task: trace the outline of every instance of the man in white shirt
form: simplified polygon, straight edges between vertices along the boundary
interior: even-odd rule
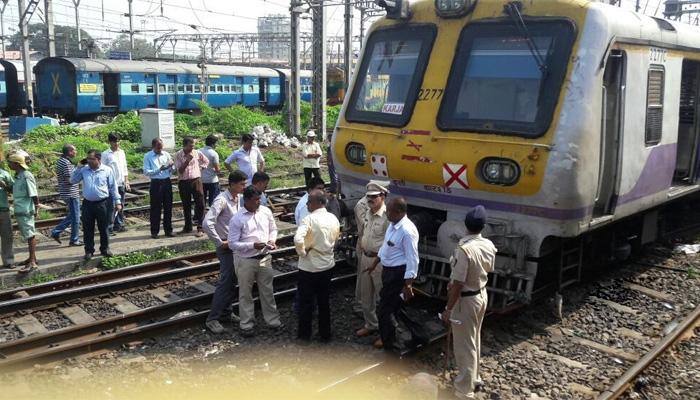
[[[218,139],[215,135],[210,135],[205,138],[205,146],[199,151],[209,160],[207,167],[202,169],[201,176],[203,187],[205,204],[210,207],[219,194],[220,190],[218,174],[220,171],[220,161],[219,156],[215,149]]]
[[[224,329],[220,321],[231,317],[231,303],[235,286],[234,277],[233,254],[228,244],[228,236],[230,220],[240,209],[240,200],[246,184],[246,175],[241,171],[233,171],[228,178],[229,185],[228,189],[220,194],[213,202],[203,221],[203,230],[215,244],[217,257],[220,263],[220,275],[212,301],[211,309],[206,322],[206,327],[215,334],[223,333]]]
[[[331,269],[335,266],[334,253],[335,244],[340,234],[340,225],[338,219],[326,210],[325,206],[327,201],[324,191],[315,189],[310,192],[307,205],[309,213],[301,222],[294,237],[295,250],[299,256],[298,267],[299,318],[298,329],[298,339],[307,341],[311,339],[314,302],[318,303],[318,318],[319,334],[321,341],[326,342],[330,340],[331,334],[329,295],[331,276]]]
[[[282,329],[282,325],[273,294],[273,285],[274,271],[272,267],[270,251],[276,249],[277,228],[271,211],[266,207],[260,205],[260,192],[250,185],[243,191],[244,203],[243,208],[232,218],[229,225],[228,244],[234,255],[234,266],[239,286],[239,303],[240,327],[242,336],[249,337],[253,335],[254,321],[254,305],[252,292],[253,283],[257,284],[261,307],[265,321],[271,328]]]
[[[389,202],[386,212],[387,217],[390,222],[385,234],[383,243],[372,265],[364,272],[371,274],[380,262],[382,266],[382,288],[380,292],[380,301],[377,313],[380,334],[381,338],[374,342],[374,347],[379,348],[383,347],[390,350],[395,346],[395,328],[393,322],[393,317],[400,309],[403,301],[408,302],[413,296],[412,283],[417,276],[419,261],[418,245],[419,235],[417,229],[413,223],[407,216],[407,203],[403,197],[396,197]]]
[[[129,173],[125,154],[124,150],[120,148],[120,139],[117,134],[111,133],[107,136],[110,148],[104,151],[101,156],[102,164],[112,169],[120,198],[121,203],[124,208],[125,205],[125,193],[130,190],[130,186],[128,176]],[[109,209],[110,222],[108,228],[110,235],[114,232],[122,232],[126,230],[123,208],[114,215],[113,209]],[[108,203],[113,205],[113,202]]]
[[[307,206],[308,197],[310,192],[315,189],[321,190],[325,190],[325,183],[321,178],[317,178],[313,177],[306,185],[308,191],[300,199],[295,208],[295,223],[298,225],[309,212]]]
[[[320,159],[322,155],[322,150],[320,145],[315,141],[316,133],[312,130],[307,131],[307,142],[302,143],[301,147],[303,159],[302,163],[305,179],[305,184],[308,185],[313,175],[316,179],[321,179],[320,172]]]
[[[253,136],[249,134],[244,134],[242,137],[242,146],[238,149],[234,151],[225,159],[224,163],[231,172],[234,169],[232,165],[234,161],[238,164],[238,169],[244,172],[248,176],[247,183],[249,186],[252,182],[252,178],[256,171],[264,171],[265,162],[261,152],[257,146],[253,146]]]

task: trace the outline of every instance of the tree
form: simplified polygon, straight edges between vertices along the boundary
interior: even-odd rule
[[[83,51],[78,50],[77,31],[76,27],[61,25],[55,25],[55,39],[56,55],[60,56],[79,57],[86,57],[87,53],[86,48],[90,48],[94,55],[98,57],[102,56],[102,51],[95,44],[94,40],[89,33],[81,29],[81,37],[83,44]],[[29,24],[29,41],[30,49],[40,52],[43,56],[48,56],[48,44],[45,25],[42,23]],[[17,51],[21,50],[21,37],[19,31],[10,37],[7,49]]]
[[[153,44],[148,41],[143,39],[135,38],[134,41],[134,49],[132,53],[132,59],[139,59],[155,57],[155,48]],[[130,51],[130,42],[128,34],[121,34],[110,43],[105,50],[108,51]]]

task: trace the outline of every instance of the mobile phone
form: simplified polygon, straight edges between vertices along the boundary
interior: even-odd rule
[[[456,325],[462,325],[462,321],[451,318],[449,320],[450,322],[455,324]],[[438,317],[441,321],[442,319],[442,313],[438,313]]]

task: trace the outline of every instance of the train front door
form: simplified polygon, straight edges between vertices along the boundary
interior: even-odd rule
[[[264,106],[266,105],[268,101],[269,85],[269,78],[260,78],[259,81],[259,102],[260,106]]]
[[[598,182],[593,213],[594,219],[614,214],[619,192],[619,178],[621,141],[624,116],[626,58],[624,50],[611,50],[607,60],[603,78],[602,96],[601,125],[600,152]]]
[[[117,107],[119,104],[119,74],[115,73],[105,73],[101,74],[102,78],[103,90],[103,107]]]
[[[688,60],[683,60],[680,93],[679,116],[678,134],[676,150],[676,165],[674,173],[674,186],[688,185],[697,183],[699,166],[698,155],[698,148],[700,144],[698,137],[700,126],[698,119],[698,100],[700,93],[700,62]]]

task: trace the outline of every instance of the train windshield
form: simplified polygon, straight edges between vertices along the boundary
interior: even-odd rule
[[[532,137],[540,136],[548,129],[559,95],[574,37],[574,29],[570,23],[563,21],[527,22],[528,37],[524,36],[517,26],[508,21],[503,23],[470,24],[462,33],[438,119],[438,124],[442,130],[458,130],[510,134]]]
[[[435,36],[435,27],[431,25],[419,25],[375,31],[368,40],[364,57],[359,69],[346,115],[346,120],[392,126],[404,126],[408,121],[417,97],[418,87],[421,83],[429,55]]]

